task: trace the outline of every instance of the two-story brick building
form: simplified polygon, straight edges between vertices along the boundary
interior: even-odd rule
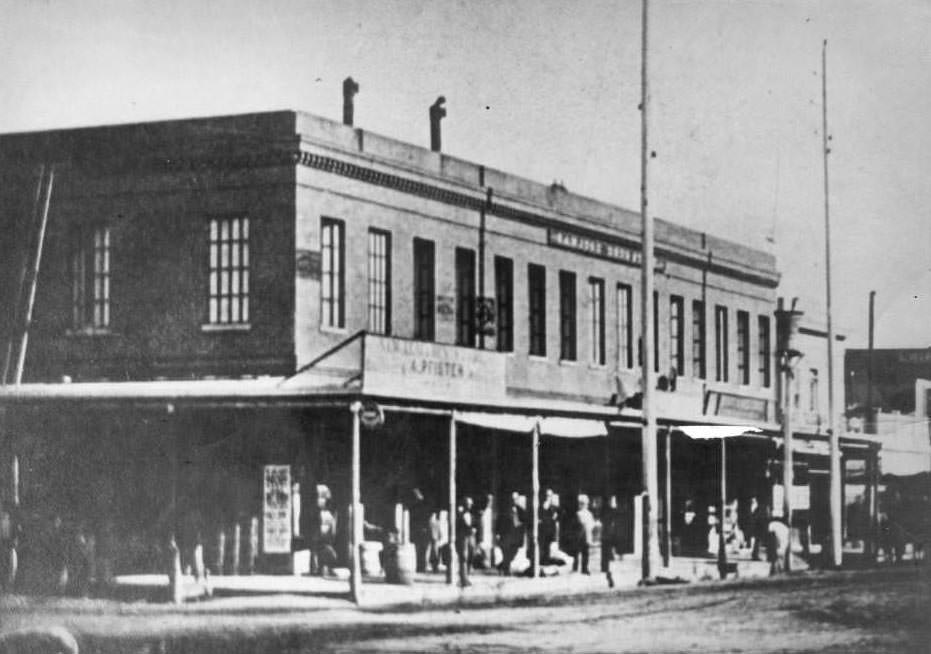
[[[392,526],[395,504],[420,487],[433,508],[447,505],[449,492],[502,498],[543,485],[565,495],[619,496],[627,506],[642,487],[639,408],[639,215],[595,200],[305,113],[279,112],[0,136],[0,229],[9,239],[0,298],[10,383],[18,356],[31,266],[42,251],[21,385],[0,391],[6,457],[18,459],[19,502],[25,513],[58,511],[118,538],[124,553],[118,569],[142,569],[168,531],[200,532],[218,566],[236,570],[278,563],[303,546],[315,485],[329,485],[337,508],[349,504],[353,456],[361,457],[361,495],[368,523]],[[705,507],[718,501],[718,446],[686,439],[676,426],[741,424],[776,433],[773,300],[779,279],[773,255],[657,219],[654,368],[661,374],[656,407],[661,429],[671,431],[671,497],[662,498],[673,536],[686,499]],[[767,437],[734,439],[727,463],[729,500],[769,495],[776,445]],[[361,399],[373,423],[383,410],[384,426],[361,432],[361,451],[353,449],[351,404]],[[283,470],[292,495],[270,513],[268,476]],[[527,419],[542,417],[538,467],[534,461]],[[41,248],[38,237],[47,203],[47,226]]]

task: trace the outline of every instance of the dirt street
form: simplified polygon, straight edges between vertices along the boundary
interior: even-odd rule
[[[148,612],[127,609],[71,612],[38,605],[8,608],[7,619],[65,624],[78,637],[82,652],[158,654],[197,652],[471,652],[843,652],[930,652],[931,636],[931,576],[926,568],[824,574],[783,579],[641,589],[610,594],[521,605],[403,612],[340,610],[317,611],[236,609],[234,604],[221,611]]]

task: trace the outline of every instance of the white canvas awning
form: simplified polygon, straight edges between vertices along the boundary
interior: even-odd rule
[[[760,433],[763,431],[759,428],[748,426],[714,425],[683,425],[675,427],[676,430],[680,431],[690,438],[698,440],[716,440]]]
[[[536,417],[511,414],[504,414],[477,412],[455,412],[457,422],[493,429],[522,433],[529,433],[534,429],[534,425],[539,422],[540,434],[568,438],[580,438],[603,437],[607,435],[607,429],[604,422],[596,420],[558,417]]]

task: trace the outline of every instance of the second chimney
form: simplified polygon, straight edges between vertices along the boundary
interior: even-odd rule
[[[354,97],[358,92],[360,87],[351,77],[347,77],[343,83],[343,123],[349,126],[353,126],[354,118]]]
[[[441,133],[440,122],[446,115],[446,110],[444,106],[445,100],[445,96],[439,96],[434,104],[429,107],[431,147],[431,150],[435,152],[441,151]]]

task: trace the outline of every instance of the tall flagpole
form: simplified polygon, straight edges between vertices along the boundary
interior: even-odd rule
[[[830,152],[827,116],[826,56],[827,40],[823,40],[822,58],[822,110],[823,126],[822,130],[824,181],[825,253],[826,297],[828,397],[828,424],[830,432],[830,504],[832,560],[835,567],[842,566],[842,493],[839,437],[834,402],[834,336],[832,324],[832,304],[830,229],[828,156]]]
[[[642,318],[641,322],[642,382],[642,455],[644,487],[648,501],[643,512],[643,519],[646,523],[646,541],[643,551],[643,579],[653,577],[659,567],[658,529],[658,458],[655,415],[653,403],[655,383],[653,365],[653,308],[654,240],[653,221],[648,212],[647,186],[648,176],[648,103],[649,99],[648,72],[648,0],[642,0],[641,116],[641,208],[642,230],[641,284],[642,294],[641,300]]]

